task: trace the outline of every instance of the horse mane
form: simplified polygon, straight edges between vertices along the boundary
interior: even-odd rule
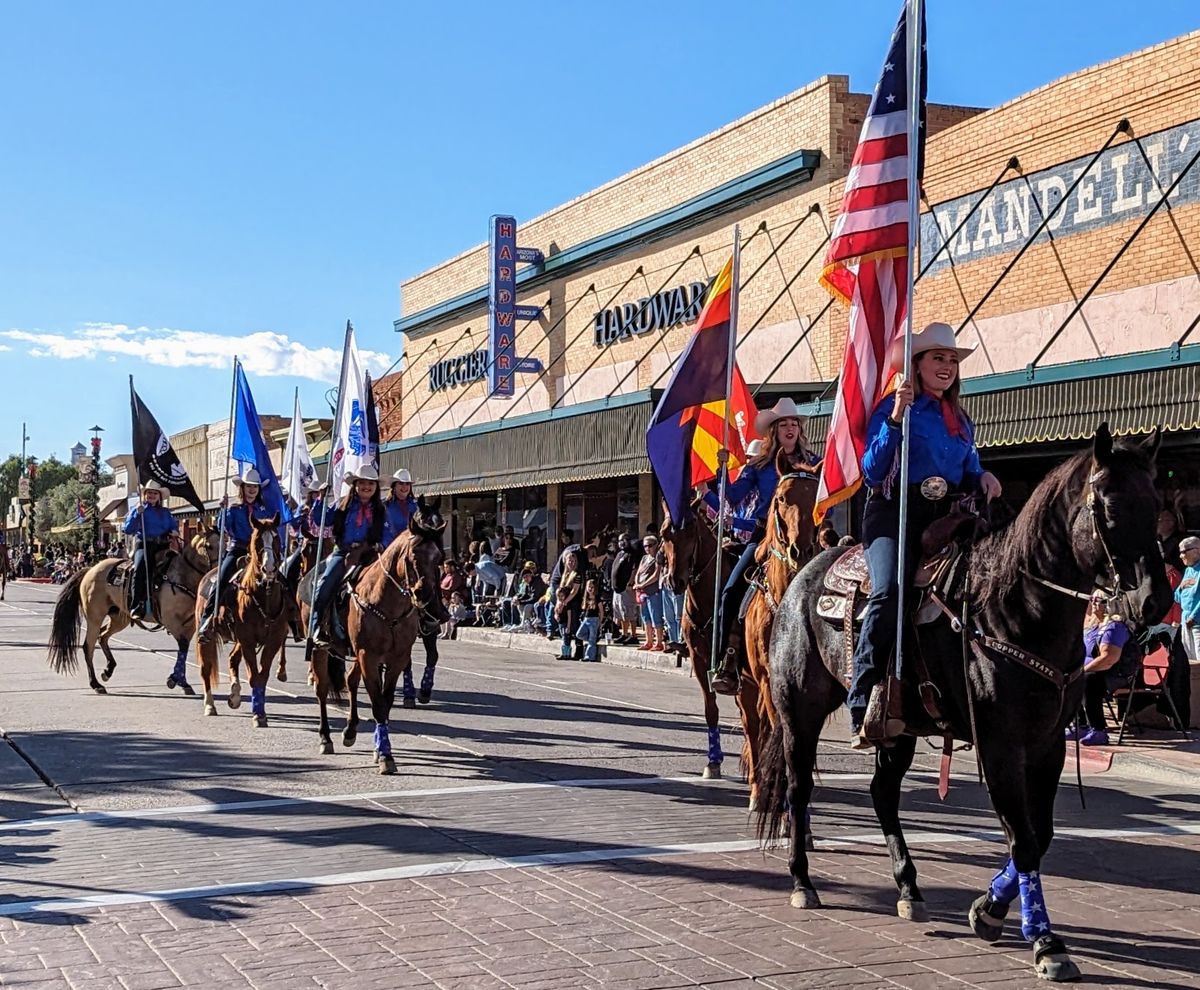
[[[1030,561],[1047,549],[1047,533],[1055,531],[1054,508],[1071,490],[1082,489],[1094,464],[1094,451],[1089,448],[1075,454],[1052,470],[1035,488],[1026,504],[1013,520],[1000,527],[984,542],[990,552],[975,555],[976,560],[982,562],[978,587],[979,597],[984,600],[997,600],[1019,584]],[[1153,471],[1153,459],[1140,444],[1119,439],[1114,444],[1107,466],[1146,471]],[[1069,523],[1065,516],[1057,522],[1061,528]]]
[[[248,594],[253,590],[259,579],[261,567],[261,550],[264,538],[264,530],[255,527],[252,536],[249,546],[249,556],[247,564],[243,573],[239,589]]]

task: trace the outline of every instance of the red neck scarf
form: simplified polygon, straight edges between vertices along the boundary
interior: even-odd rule
[[[357,500],[355,522],[356,526],[361,526],[372,517],[370,500],[365,501],[361,500]]]
[[[942,416],[947,430],[950,435],[961,439],[966,439],[961,416],[955,406],[944,398],[938,399]]]

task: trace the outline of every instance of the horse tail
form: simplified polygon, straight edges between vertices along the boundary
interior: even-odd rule
[[[788,814],[787,794],[788,786],[785,747],[788,743],[784,725],[781,719],[771,729],[757,766],[758,799],[756,834],[761,845],[766,848],[778,841],[781,834],[781,828]]]
[[[77,652],[80,645],[81,606],[82,602],[81,584],[88,571],[82,570],[72,576],[63,586],[54,608],[48,651],[48,661],[52,670],[60,674],[73,674],[78,668]]]
[[[346,663],[345,659],[329,654],[327,661],[327,668],[331,692],[336,703],[342,703],[346,684]]]

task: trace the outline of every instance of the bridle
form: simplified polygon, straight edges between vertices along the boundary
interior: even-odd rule
[[[786,555],[778,548],[777,543],[782,541],[788,530],[781,510],[782,500],[777,487],[771,503],[771,509],[776,538],[768,548],[770,555],[784,564],[791,575],[799,571],[801,564],[801,548],[788,538]],[[780,476],[779,484],[800,479],[816,479],[816,475],[806,470],[795,470]]]

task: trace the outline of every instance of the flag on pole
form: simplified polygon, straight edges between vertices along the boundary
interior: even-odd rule
[[[285,493],[289,495],[295,504],[303,505],[307,488],[317,480],[317,473],[313,463],[304,428],[297,388],[294,400],[294,411],[282,467],[283,474],[280,481]]]
[[[84,502],[81,498],[77,498],[76,501],[74,523],[81,526],[87,522],[88,512]]]
[[[377,409],[374,397],[372,378],[368,370],[365,375],[365,401],[366,405],[365,418],[367,452],[370,459],[370,463],[378,469],[379,463],[379,431]]]
[[[231,451],[231,457],[239,463],[240,469],[253,466],[261,478],[260,499],[270,511],[279,515],[281,524],[291,521],[292,514],[283,497],[283,492],[277,478],[263,436],[260,421],[243,367],[238,363],[235,373],[235,407]]]
[[[652,418],[647,433],[647,452],[673,522],[680,525],[686,518],[694,487],[716,477],[725,413],[733,293],[732,258],[724,266],[707,293],[706,302],[695,329]],[[732,375],[729,477],[735,481],[746,461],[745,448],[756,435],[753,430],[755,404],[735,361]]]
[[[340,499],[345,475],[348,471],[355,471],[368,464],[374,464],[374,455],[369,448],[369,428],[367,417],[366,381],[356,344],[352,325],[348,321],[338,396],[338,406],[335,418],[337,426],[330,457],[330,488],[335,499]]]
[[[851,497],[861,484],[861,462],[869,417],[889,383],[887,359],[891,343],[903,330],[908,307],[909,131],[910,109],[920,114],[920,138],[916,152],[917,175],[921,175],[924,160],[925,84],[924,14],[922,9],[920,31],[922,37],[919,108],[908,107],[906,11],[901,13],[856,149],[820,281],[829,292],[850,307],[849,332],[828,436],[814,516],[818,523],[831,507]]]
[[[133,453],[139,484],[153,481],[167,489],[170,494],[184,499],[203,513],[205,508],[186,470],[180,461],[169,440],[134,389],[131,375],[130,379]]]

